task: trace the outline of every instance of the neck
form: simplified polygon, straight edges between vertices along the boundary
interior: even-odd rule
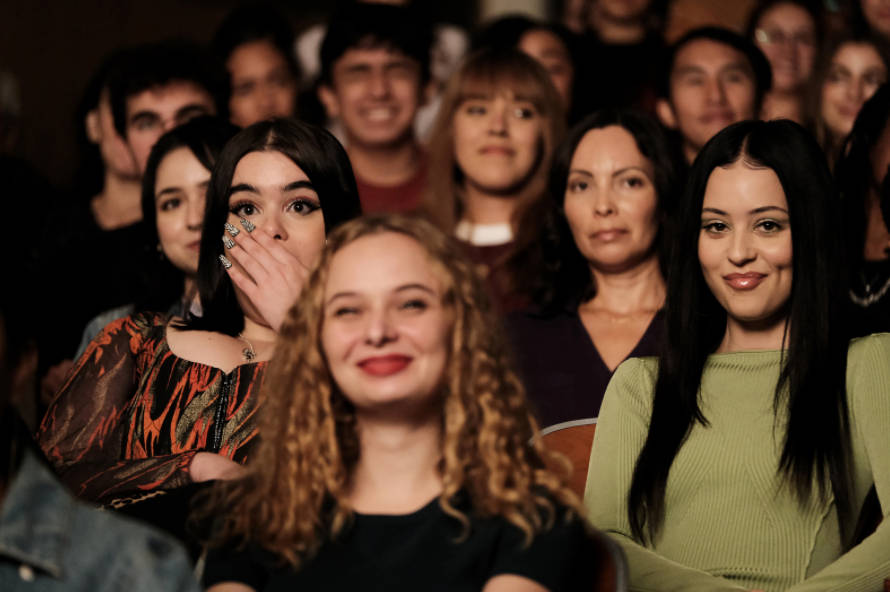
[[[142,220],[141,197],[141,185],[138,179],[119,176],[106,168],[103,190],[91,200],[91,206],[98,225],[104,230],[110,230],[126,226]]]
[[[402,142],[392,146],[368,148],[356,143],[350,143],[347,151],[352,166],[357,177],[370,184],[381,186],[394,186],[408,181],[417,173],[421,159],[421,150],[412,136],[408,141]]]
[[[763,350],[776,350],[783,349],[783,343],[787,319],[784,315],[781,319],[754,325],[740,323],[732,319],[727,319],[727,328],[723,339],[717,350],[718,353],[729,353],[742,351]]]
[[[249,341],[255,351],[256,356],[260,360],[266,360],[270,358],[277,338],[277,333],[267,325],[261,324],[251,319],[249,316],[245,315],[244,322],[244,328],[240,335]]]
[[[474,224],[487,224],[512,223],[517,205],[516,195],[495,195],[484,191],[472,185],[465,185],[464,192],[464,209],[463,218]]]
[[[612,19],[606,15],[595,4],[591,10],[590,19],[591,26],[596,32],[598,37],[603,41],[607,43],[621,45],[627,45],[640,42],[646,37],[646,29],[642,20],[632,20],[624,21]]]
[[[632,268],[614,273],[606,272],[591,266],[591,271],[596,288],[596,296],[588,302],[581,305],[580,309],[602,310],[618,316],[623,316],[643,312],[654,313],[663,307],[666,290],[657,257],[653,254]]]
[[[403,417],[374,418],[359,417],[357,427],[361,447],[359,460],[352,472],[349,498],[354,509],[362,513],[405,514],[420,508],[441,492],[442,486],[438,465],[441,455],[441,428],[438,416],[430,420],[406,423]]]
[[[701,147],[694,146],[687,142],[684,137],[682,144],[682,150],[688,164],[691,165],[694,161]]]

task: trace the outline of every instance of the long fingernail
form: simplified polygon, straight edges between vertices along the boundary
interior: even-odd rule
[[[224,255],[220,254],[219,259],[221,263],[225,269],[230,269],[232,266],[232,264]]]
[[[248,220],[244,218],[240,218],[240,222],[243,228],[249,233],[253,232],[254,231],[256,227],[253,223]]]
[[[236,243],[230,238],[226,236],[222,236],[222,240],[226,249],[231,249],[235,247]]]
[[[233,237],[237,236],[240,232],[240,230],[233,225],[227,222],[224,225],[225,230]]]

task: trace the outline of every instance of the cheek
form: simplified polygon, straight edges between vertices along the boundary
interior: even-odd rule
[[[175,212],[158,212],[157,216],[157,231],[160,242],[165,247],[170,243],[175,242],[183,227],[182,218],[178,210]],[[179,209],[183,209],[181,206]]]
[[[312,269],[318,261],[325,244],[325,235],[324,220],[321,215],[315,215],[311,218],[297,223],[289,231],[290,236],[285,246],[289,252],[297,258],[307,268]]]
[[[573,235],[577,238],[585,234],[585,228],[590,219],[590,209],[586,205],[586,200],[583,196],[567,195],[564,201],[564,213]]]

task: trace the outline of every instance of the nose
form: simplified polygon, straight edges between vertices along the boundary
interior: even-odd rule
[[[369,80],[369,91],[372,97],[383,98],[389,95],[390,87],[389,80],[386,72],[381,71],[372,73]]]
[[[728,254],[728,259],[733,265],[741,267],[756,259],[756,250],[754,247],[754,238],[751,233],[742,231],[743,232],[734,232],[732,236]]]
[[[365,340],[367,344],[375,347],[379,347],[389,343],[397,339],[397,333],[387,310],[383,308],[376,307],[370,311],[366,328]]]
[[[615,212],[614,200],[612,198],[611,191],[607,188],[598,188],[600,189],[594,192],[593,202],[594,215],[600,217],[605,217],[614,214]]]
[[[723,82],[718,77],[709,81],[707,88],[708,93],[707,96],[709,102],[715,104],[719,104],[721,105],[726,103],[726,93]]]
[[[205,201],[203,195],[202,197],[191,199],[188,201],[186,213],[186,225],[189,230],[200,230],[202,225]]]
[[[263,229],[278,240],[287,240],[288,236],[287,230],[281,215],[272,214],[265,217],[262,222]]]
[[[506,109],[502,104],[495,103],[491,108],[487,120],[488,128],[488,132],[493,135],[505,135],[507,132],[507,124]]]
[[[865,80],[860,78],[849,84],[847,89],[849,97],[858,104],[864,103],[866,90],[866,84]]]

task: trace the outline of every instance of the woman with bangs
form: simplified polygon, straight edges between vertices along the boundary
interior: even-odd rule
[[[482,270],[496,306],[501,313],[524,307],[530,301],[524,287],[530,284],[523,275],[535,267],[536,244],[541,232],[541,210],[545,209],[546,181],[553,149],[562,137],[565,119],[561,101],[546,72],[535,60],[515,49],[481,49],[468,57],[448,83],[430,143],[428,186],[423,207],[434,223],[447,233],[455,235],[464,245],[468,255]]]
[[[356,219],[334,232],[301,298],[282,327],[280,346],[271,363],[266,383],[259,452],[245,479],[218,485],[211,508],[221,516],[207,564],[205,583],[212,592],[299,590],[420,590],[533,592],[594,589],[599,551],[552,456],[541,444],[477,276],[451,240],[426,221],[391,215]]]

